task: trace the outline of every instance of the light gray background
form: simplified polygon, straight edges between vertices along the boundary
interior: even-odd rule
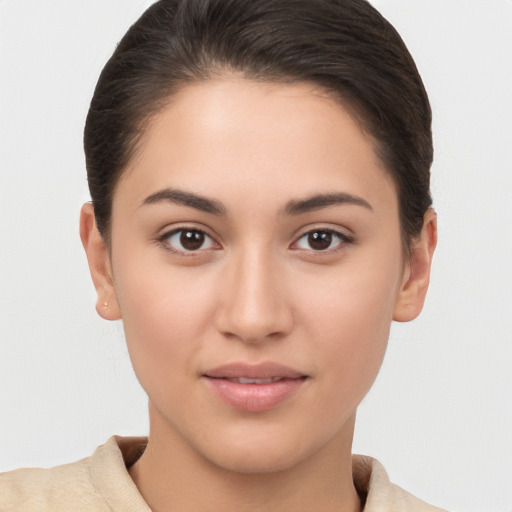
[[[394,481],[425,499],[448,509],[471,512],[512,511],[512,77],[512,2],[508,0],[377,0],[373,2],[398,29],[415,57],[430,95],[435,117],[434,128],[436,153],[432,186],[439,218],[440,238],[427,305],[420,319],[408,325],[394,325],[386,361],[375,386],[360,408],[354,451],[374,455],[384,463]],[[95,297],[78,235],[79,205],[88,199],[81,142],[85,115],[99,71],[125,30],[151,2],[139,0],[1,0],[0,8],[0,471],[22,466],[49,466],[85,457],[112,434],[146,434],[146,400],[132,372],[119,324],[110,324],[97,317],[94,308]]]

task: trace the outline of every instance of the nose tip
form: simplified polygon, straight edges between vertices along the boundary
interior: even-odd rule
[[[217,327],[224,336],[238,339],[246,343],[260,343],[266,340],[278,339],[287,335],[293,328],[293,316],[282,278],[277,269],[273,268],[267,259],[257,264],[247,265],[233,269],[229,278],[224,281],[222,299],[217,312]]]
[[[255,344],[260,343],[266,340],[277,339],[286,335],[288,330],[282,321],[279,321],[274,311],[271,316],[260,311],[257,313],[247,310],[243,310],[237,315],[231,314],[225,323],[221,331],[225,336],[238,339],[249,344]]]

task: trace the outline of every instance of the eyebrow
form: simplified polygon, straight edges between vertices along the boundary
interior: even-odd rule
[[[226,209],[220,202],[191,192],[187,192],[170,188],[166,188],[152,194],[145,199],[142,204],[145,205],[150,205],[162,202],[169,202],[193,208],[200,211],[220,216],[226,215]]]
[[[372,206],[367,201],[360,197],[345,193],[328,193],[326,194],[319,194],[300,200],[292,200],[286,205],[285,212],[289,215],[297,215],[313,211],[332,206],[347,204],[360,206],[373,211]]]
[[[164,202],[168,202],[193,208],[200,211],[220,216],[226,216],[226,209],[222,203],[216,200],[190,192],[170,188],[166,188],[150,195],[143,201],[142,205],[150,205]],[[331,206],[349,204],[363,207],[372,211],[374,210],[367,201],[360,197],[345,193],[328,193],[324,194],[317,194],[307,198],[299,200],[292,200],[288,202],[284,210],[287,215],[297,215],[317,210]]]

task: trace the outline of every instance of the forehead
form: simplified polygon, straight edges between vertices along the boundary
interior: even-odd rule
[[[196,192],[229,200],[234,193],[269,194],[269,185],[275,195],[299,197],[314,192],[324,192],[342,187],[343,192],[374,195],[374,200],[386,194],[396,200],[395,188],[389,175],[376,154],[374,142],[341,104],[333,100],[317,87],[303,83],[290,85],[258,83],[240,78],[210,80],[188,86],[172,97],[166,107],[154,116],[144,131],[139,148],[122,177],[115,195],[128,188],[140,200],[159,188],[184,186]]]

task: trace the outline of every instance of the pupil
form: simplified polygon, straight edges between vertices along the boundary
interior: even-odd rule
[[[197,231],[183,231],[180,237],[180,241],[183,247],[188,250],[197,250],[203,245],[205,236],[204,233]]]
[[[309,234],[308,241],[311,247],[316,250],[323,250],[327,249],[331,245],[332,239],[332,234],[328,232],[314,232]]]

